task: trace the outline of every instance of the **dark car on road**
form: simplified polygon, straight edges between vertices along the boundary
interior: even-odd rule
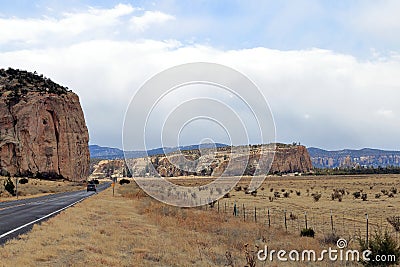
[[[96,186],[95,184],[88,184],[87,187],[87,192],[92,191],[96,192],[97,191]]]

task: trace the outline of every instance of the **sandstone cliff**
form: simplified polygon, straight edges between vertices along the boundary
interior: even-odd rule
[[[209,176],[219,176],[223,173],[229,176],[242,175],[253,175],[259,166],[258,164],[262,148],[267,150],[272,148],[267,145],[250,146],[248,159],[245,152],[241,153],[240,147],[235,147],[231,155],[231,147],[222,147],[209,154],[205,153],[201,154],[199,150],[194,150],[182,151],[183,156],[177,153],[173,153],[166,155],[156,155],[150,157],[151,163],[159,175],[166,177],[173,177],[190,175]],[[274,159],[268,174],[295,173],[295,172],[304,173],[311,171],[312,165],[308,151],[304,146],[294,145],[276,144]],[[129,159],[128,164],[132,167],[133,175],[135,176],[154,175],[151,171],[153,169],[148,166],[143,158],[137,159]],[[262,169],[261,174],[267,174]],[[226,167],[231,164],[228,171]]]
[[[84,180],[88,174],[89,166],[88,132],[78,96],[66,88],[58,85],[50,80],[41,76],[24,71],[10,69],[6,70],[0,69],[0,172],[4,174],[42,177],[47,178],[65,178],[71,180]]]

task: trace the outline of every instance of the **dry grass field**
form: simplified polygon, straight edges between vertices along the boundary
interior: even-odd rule
[[[20,199],[40,196],[49,194],[65,192],[71,191],[82,190],[86,187],[81,183],[72,182],[66,181],[54,181],[29,178],[28,183],[24,184],[18,184],[18,198]],[[3,185],[5,180],[8,178],[4,177],[0,177],[0,201],[7,201],[16,199],[16,197],[11,195],[5,190]],[[15,186],[15,178],[12,179]]]
[[[268,177],[255,197],[242,191],[230,191],[231,198],[220,199],[219,207],[180,208],[172,207],[156,201],[146,195],[133,183],[121,186],[117,185],[115,198],[109,189],[96,195],[33,228],[31,232],[9,242],[5,246],[0,248],[0,266],[190,266],[244,266],[254,255],[257,246],[263,248],[266,243],[270,249],[300,250],[313,249],[317,252],[335,245],[322,243],[323,236],[330,231],[330,212],[332,208],[335,226],[339,234],[347,239],[353,238],[353,232],[358,230],[358,221],[362,227],[366,211],[370,214],[372,224],[378,223],[385,224],[385,218],[391,214],[400,215],[399,194],[392,197],[384,195],[376,200],[373,195],[383,189],[390,189],[395,186],[400,187],[399,176],[392,175],[343,177]],[[357,264],[342,262],[318,262],[257,262],[256,266],[352,266]],[[300,237],[299,230],[304,228],[304,211],[307,211],[309,226],[315,228],[317,234],[316,238]],[[339,187],[351,192],[340,201],[331,199],[332,190]],[[353,199],[352,192],[361,189],[368,194],[367,201]],[[287,197],[268,199],[276,191],[282,192],[282,188],[287,192],[294,191]],[[239,217],[232,216],[232,206],[235,200],[239,208]],[[321,192],[321,199],[315,203],[311,195],[315,192]],[[180,183],[191,184],[199,182],[190,178],[179,180]],[[284,227],[283,210],[287,211],[288,232]],[[268,226],[266,212],[270,208],[271,227]],[[242,216],[242,204],[246,206],[246,222]],[[254,222],[254,206],[258,209],[257,222]],[[249,180],[240,181],[240,186],[244,187]],[[350,247],[357,248],[357,242],[350,242]],[[299,197],[295,191],[300,191]]]
[[[378,226],[392,230],[388,224],[386,218],[392,216],[400,216],[400,175],[363,175],[359,176],[327,176],[281,177],[267,177],[263,184],[257,191],[257,195],[246,194],[242,189],[247,185],[250,178],[240,182],[241,191],[234,191],[230,192],[231,197],[220,200],[220,206],[232,207],[235,200],[239,208],[243,208],[243,203],[248,211],[250,221],[254,213],[254,208],[258,208],[258,217],[266,222],[268,209],[270,210],[270,219],[272,224],[284,225],[284,213],[286,209],[288,232],[299,232],[305,225],[305,215],[307,215],[308,226],[314,228],[317,234],[322,235],[331,232],[331,210],[335,232],[348,239],[354,239],[355,234],[366,232],[366,214],[368,214],[369,222],[371,229]],[[335,189],[341,189],[346,193],[341,196],[341,201],[337,198],[331,200]],[[355,191],[361,194],[367,194],[367,198],[364,202],[361,198],[354,198]],[[321,194],[320,200],[315,201],[313,195]],[[274,197],[274,192],[279,192],[280,197]]]

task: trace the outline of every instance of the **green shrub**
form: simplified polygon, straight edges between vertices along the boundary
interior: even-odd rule
[[[321,193],[313,193],[312,196],[315,202],[318,202],[320,199],[322,195]]]
[[[315,235],[315,231],[311,228],[305,228],[301,230],[300,236],[309,237],[314,237]]]
[[[5,190],[11,194],[13,196],[17,195],[15,193],[15,186],[10,177],[9,176],[5,182],[4,180],[4,186]]]
[[[367,201],[367,193],[362,193],[361,199],[364,201]]]
[[[367,244],[366,240],[360,238],[359,240],[361,251],[368,250],[372,252],[369,256],[370,261],[366,262],[367,261],[361,262],[366,266],[389,266],[398,264],[400,261],[400,246],[397,240],[391,236],[387,229],[383,232],[382,229],[378,229],[374,234]],[[386,261],[374,261],[377,255],[383,256],[383,255],[387,256]],[[389,255],[393,255],[394,259],[387,257]]]
[[[25,184],[28,183],[28,179],[26,178],[22,178],[17,181],[21,184]]]
[[[130,182],[130,180],[126,179],[121,179],[119,182],[120,185],[127,184],[131,183]]]

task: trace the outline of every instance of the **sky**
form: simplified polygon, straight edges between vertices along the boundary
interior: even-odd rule
[[[0,66],[36,71],[69,88],[79,95],[90,135],[90,144],[121,148],[125,113],[132,98],[145,82],[160,72],[180,64],[195,62],[208,62],[222,64],[243,73],[257,86],[267,100],[275,122],[275,141],[287,143],[298,142],[309,147],[313,146],[331,150],[347,148],[357,149],[366,147],[395,150],[400,150],[400,28],[400,1],[370,1],[366,0],[332,1],[199,1],[56,1],[0,0]],[[226,131],[214,125],[205,127],[197,122],[183,130],[181,144],[198,143],[207,138],[217,141],[225,142]],[[246,119],[246,112],[234,101],[225,101]],[[149,147],[158,147],[157,141],[149,141]],[[217,97],[208,89],[210,97],[225,99],[223,95]],[[249,127],[249,133],[257,130]],[[257,143],[256,139],[249,142]]]

